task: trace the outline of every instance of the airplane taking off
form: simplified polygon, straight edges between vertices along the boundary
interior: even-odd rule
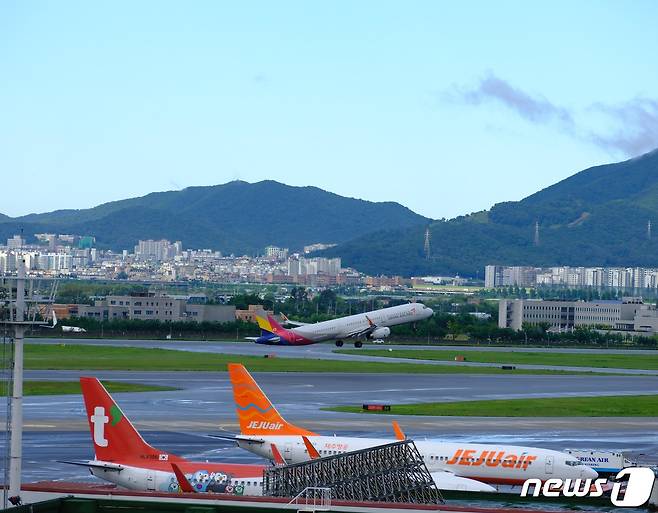
[[[415,444],[439,488],[445,489],[491,491],[494,484],[518,485],[531,478],[537,478],[544,481],[550,478],[596,478],[599,474],[568,454],[543,448],[490,444],[453,443],[416,440]],[[366,438],[319,435],[289,423],[281,416],[243,365],[230,363],[228,367],[240,426],[240,434],[231,438],[242,448],[273,461],[275,451],[280,454],[285,463],[297,463],[310,459],[309,450],[304,440],[304,436],[321,457],[378,446],[396,441],[391,439]],[[405,438],[396,425],[397,440]]]
[[[95,476],[132,490],[170,492],[207,492],[240,495],[262,495],[263,465],[209,463],[189,461],[179,456],[156,449],[146,443],[97,378],[81,377],[80,381],[95,452],[95,460],[79,462],[66,461],[66,463],[87,467]]]
[[[433,315],[432,309],[420,303],[411,303],[311,324],[297,323],[284,318],[287,323],[296,324],[296,328],[286,329],[275,319],[270,315],[257,314],[256,318],[262,333],[259,337],[246,337],[259,344],[296,346],[313,344],[324,341],[334,340],[338,347],[342,346],[344,340],[355,340],[354,347],[362,347],[362,339],[381,339],[389,336],[391,326],[425,320]]]

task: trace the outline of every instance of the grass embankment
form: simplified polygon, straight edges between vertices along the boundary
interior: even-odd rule
[[[24,381],[24,396],[49,395],[81,394],[80,383],[77,381]],[[112,393],[123,392],[141,392],[177,390],[176,388],[164,386],[149,385],[107,381],[103,381],[103,385]],[[0,395],[5,395],[7,392],[7,382],[0,382]]]
[[[497,351],[422,350],[410,349],[369,349],[355,350],[348,349],[335,351],[347,354],[357,354],[373,356],[446,361],[454,361],[457,355],[465,356],[467,362],[506,364],[523,364],[561,366],[613,368],[654,370],[658,370],[658,350],[655,355],[647,354],[612,354],[598,353],[594,350],[584,353],[523,352]]]
[[[250,371],[289,372],[322,372],[377,373],[439,374],[573,374],[573,372],[524,370],[508,371],[497,368],[431,365],[407,363],[369,362],[283,358],[272,358],[214,353],[189,352],[165,349],[80,345],[52,345],[26,344],[25,349],[25,368],[36,370],[115,370],[158,371],[225,371],[228,362],[243,363]]]
[[[646,396],[616,396],[560,398],[471,401],[411,404],[407,405],[391,405],[391,411],[365,411],[359,406],[341,406],[329,408],[323,410],[356,413],[402,415],[441,416],[515,417],[651,417],[658,417],[658,395]]]

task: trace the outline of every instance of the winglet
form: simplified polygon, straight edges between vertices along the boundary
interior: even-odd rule
[[[184,493],[197,493],[176,463],[171,463],[174,473],[178,482],[179,490]]]
[[[302,438],[307,450],[309,455],[311,459],[318,459],[321,457],[320,455],[313,445],[306,436],[302,435]]]
[[[272,455],[274,460],[275,466],[281,466],[285,465],[285,461],[282,456],[275,443],[271,443],[271,446],[270,444]]]
[[[375,324],[367,315],[365,316],[368,322],[371,327],[375,326]]]
[[[399,425],[397,421],[393,420],[392,423],[394,432],[397,440],[402,441],[406,440],[406,437],[404,433]]]

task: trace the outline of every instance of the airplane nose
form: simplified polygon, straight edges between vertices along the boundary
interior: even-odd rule
[[[428,307],[426,308],[427,312],[427,316],[430,317],[432,316],[434,312],[433,311],[431,308]]]
[[[598,472],[589,467],[585,467],[581,472],[581,477],[585,479],[589,478],[592,479],[596,479],[598,476]]]

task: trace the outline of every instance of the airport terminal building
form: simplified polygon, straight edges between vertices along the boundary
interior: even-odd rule
[[[131,319],[170,321],[219,322],[230,322],[236,319],[236,307],[231,305],[209,305],[202,302],[194,301],[194,298],[180,297],[151,293],[136,293],[129,295],[112,295],[105,298],[96,300],[94,305],[78,305],[78,317],[91,318],[98,320]]]
[[[499,327],[520,330],[524,324],[535,325],[548,324],[553,331],[568,331],[578,327],[599,327],[609,329],[650,333],[658,332],[658,311],[655,306],[646,304],[639,297],[627,297],[620,300],[603,300],[590,302],[584,301],[571,301],[523,299],[503,300],[499,301]]]

